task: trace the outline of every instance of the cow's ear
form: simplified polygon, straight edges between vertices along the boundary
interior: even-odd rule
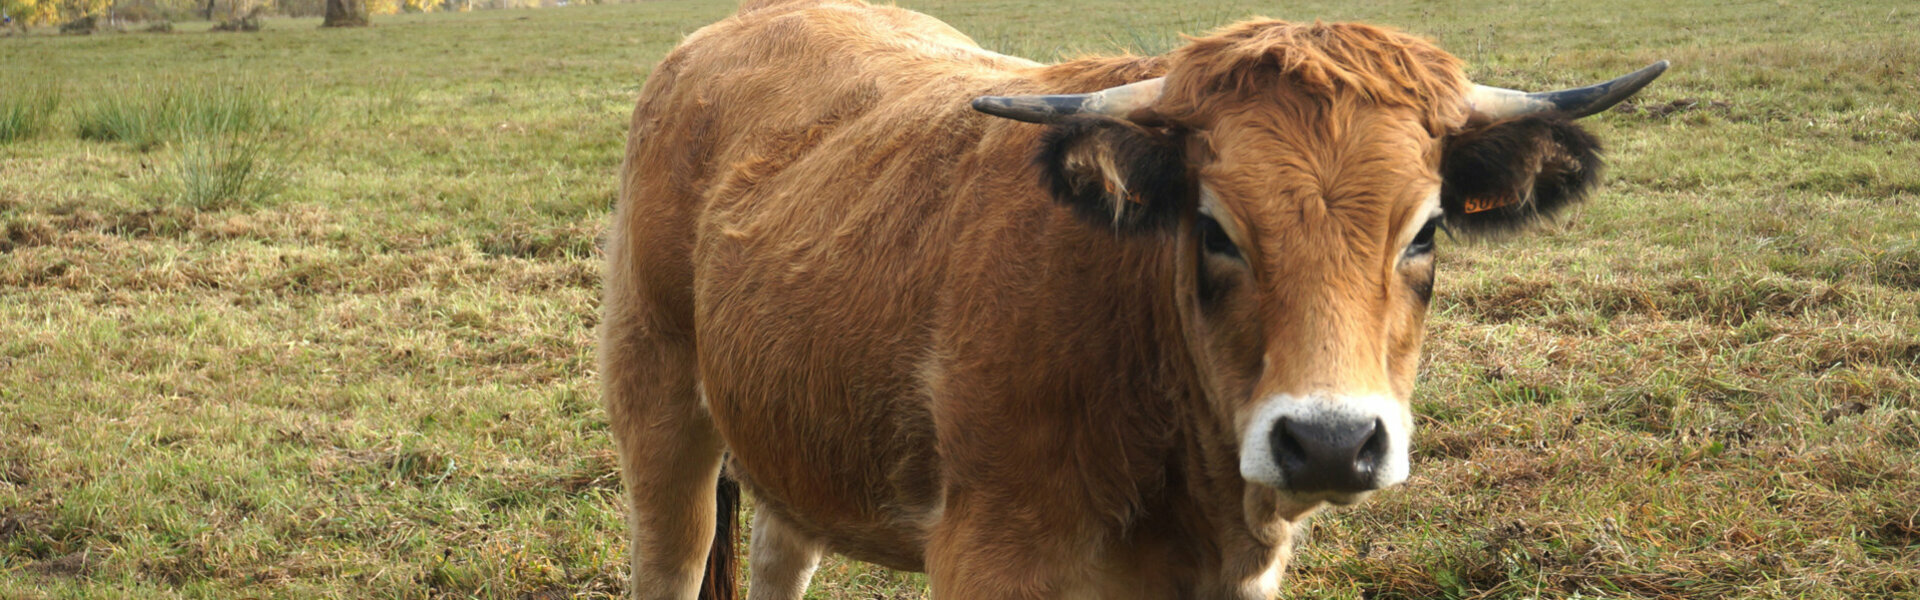
[[[1599,142],[1589,133],[1563,116],[1535,115],[1475,127],[1454,135],[1448,142],[1440,165],[1443,179],[1441,199],[1448,229],[1468,235],[1500,233],[1520,229],[1585,198],[1598,180],[1602,165]]]
[[[1176,224],[1181,207],[1192,197],[1193,184],[1178,136],[1118,119],[1088,116],[1066,119],[1049,127],[1043,136],[1035,161],[1042,174],[1043,182],[1054,198],[1090,222],[1119,231],[1136,232]]]

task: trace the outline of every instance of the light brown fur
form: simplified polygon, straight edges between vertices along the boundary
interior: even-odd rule
[[[1426,302],[1410,290],[1432,267],[1395,260],[1404,229],[1437,186],[1439,135],[1462,122],[1458,62],[1413,37],[1368,27],[1247,22],[1198,39],[1167,57],[1088,58],[1050,66],[990,53],[939,21],[901,9],[825,0],[747,3],[735,16],[694,33],[658,66],[635,109],[609,255],[600,359],[607,403],[632,504],[635,598],[691,598],[713,529],[713,481],[723,454],[783,538],[767,549],[819,547],[894,568],[929,572],[935,598],[1251,598],[1270,592],[1261,577],[1285,564],[1292,526],[1317,506],[1243,481],[1236,469],[1237,435],[1249,401],[1271,393],[1325,390],[1390,394],[1404,402],[1411,390]],[[1091,91],[1168,73],[1168,93],[1154,109],[1170,127],[1186,129],[1197,171],[1244,233],[1245,264],[1194,268],[1203,258],[1184,229],[1123,236],[1079,219],[1047,198],[1029,161],[1043,127],[985,116],[967,108],[974,96]],[[1198,306],[1192,292],[1202,276],[1232,290],[1215,306]]]

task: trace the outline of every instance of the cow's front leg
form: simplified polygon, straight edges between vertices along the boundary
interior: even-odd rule
[[[1074,519],[1062,519],[1057,506],[1014,505],[1010,502],[992,503],[976,501],[964,493],[949,493],[944,513],[929,538],[925,563],[934,600],[1030,600],[1053,599],[1073,596],[1094,573],[1085,533]]]

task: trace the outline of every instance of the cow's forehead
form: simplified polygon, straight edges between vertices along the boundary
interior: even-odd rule
[[[1253,198],[1296,197],[1334,204],[1369,203],[1416,203],[1439,187],[1437,168],[1443,140],[1427,133],[1412,109],[1347,106],[1313,111],[1281,110],[1242,110],[1216,122],[1216,127],[1200,133],[1209,148],[1212,164],[1201,165],[1201,173],[1213,186],[1224,187],[1237,201]]]
[[[1260,246],[1253,254],[1278,253],[1297,259],[1344,247],[1340,254],[1357,257],[1378,255],[1396,235],[1428,215],[1441,184],[1437,169],[1441,141],[1427,134],[1410,109],[1366,112],[1334,111],[1303,122],[1292,115],[1243,112],[1220,122],[1217,129],[1200,133],[1209,139],[1214,160],[1199,169],[1208,198],[1245,230],[1240,239]]]
[[[1205,126],[1222,115],[1282,94],[1327,104],[1363,104],[1410,109],[1430,135],[1438,135],[1459,126],[1465,120],[1467,108],[1464,95],[1470,86],[1459,60],[1426,40],[1395,30],[1363,24],[1299,24],[1270,20],[1240,22],[1195,39],[1170,55],[1166,89],[1154,106],[1155,112],[1173,121]]]

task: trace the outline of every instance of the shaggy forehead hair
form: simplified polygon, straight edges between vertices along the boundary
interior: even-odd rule
[[[1378,105],[1412,108],[1422,115],[1422,124],[1432,135],[1439,136],[1461,123],[1465,114],[1463,92],[1469,85],[1459,60],[1424,40],[1398,31],[1362,24],[1298,24],[1260,18],[1230,25],[1191,42],[1172,54],[1167,89],[1154,108],[1161,115],[1181,122],[1188,117],[1221,114],[1224,102],[1239,103],[1273,95],[1283,85],[1295,95],[1329,101],[1347,94]]]

